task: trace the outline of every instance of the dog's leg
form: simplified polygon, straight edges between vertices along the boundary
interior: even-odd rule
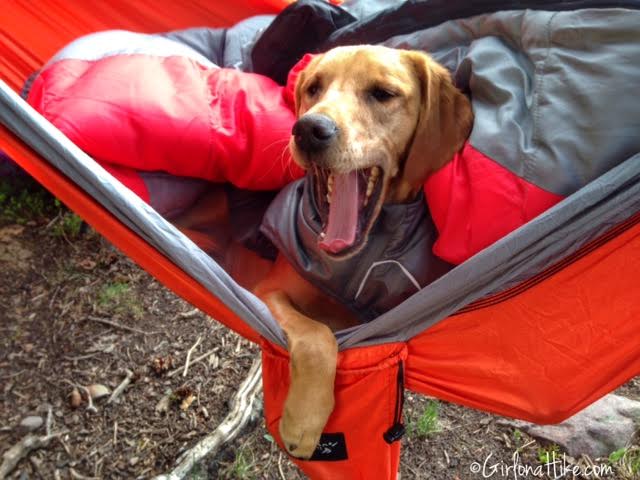
[[[326,423],[334,407],[334,386],[338,348],[335,336],[327,325],[311,319],[297,310],[287,295],[280,289],[264,295],[263,299],[285,332],[287,337],[290,356],[290,385],[279,427],[281,437],[285,447],[291,455],[301,458],[311,458]]]

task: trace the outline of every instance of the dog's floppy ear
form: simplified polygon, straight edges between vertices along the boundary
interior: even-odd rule
[[[462,146],[470,133],[473,122],[473,115],[469,99],[454,86],[450,72],[426,54],[409,50],[406,54],[420,86],[420,102],[418,118],[412,142],[410,146],[402,173],[398,195],[405,198],[417,192],[429,175],[445,165]]]
[[[321,54],[306,54],[294,67],[289,74],[286,90],[290,90],[293,84],[293,91],[294,111],[297,117],[299,117],[302,95],[302,87],[307,77],[310,66],[317,58],[321,57]]]
[[[294,94],[295,108],[295,112],[296,118],[299,118],[299,112],[301,103],[302,93],[302,86],[306,78],[304,69],[298,75],[295,84]]]

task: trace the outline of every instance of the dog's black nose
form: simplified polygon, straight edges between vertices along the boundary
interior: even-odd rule
[[[305,153],[314,153],[319,152],[328,148],[337,135],[338,131],[337,125],[332,119],[325,115],[319,114],[305,114],[294,125],[292,131],[297,146]]]

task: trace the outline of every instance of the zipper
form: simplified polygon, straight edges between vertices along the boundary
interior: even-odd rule
[[[396,399],[394,413],[394,421],[390,428],[383,434],[384,440],[389,444],[390,444],[399,440],[405,435],[405,427],[402,421],[402,414],[404,403],[404,368],[403,361],[400,361],[398,365],[398,371],[396,383]]]

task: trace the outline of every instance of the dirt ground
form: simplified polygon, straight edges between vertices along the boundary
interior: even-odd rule
[[[195,309],[153,279],[47,195],[36,190],[10,201],[0,193],[0,266],[0,454],[26,436],[28,428],[19,424],[30,415],[45,420],[51,410],[52,431],[65,433],[20,462],[7,478],[26,479],[148,478],[170,470],[179,455],[216,427],[228,411],[228,403],[258,353],[258,349]],[[401,463],[401,479],[476,479],[489,477],[471,471],[473,462],[482,461],[491,453],[496,462],[508,464],[517,449],[524,463],[539,465],[546,453],[556,447],[542,445],[515,429],[500,425],[498,417],[409,393],[404,410],[408,431],[404,441]],[[208,459],[190,477],[200,479],[292,479],[305,478],[272,441],[259,413],[249,427],[216,457]],[[133,373],[133,381],[116,402],[106,404],[106,397],[95,399],[93,409],[88,408],[85,389],[113,391],[129,372]],[[615,473],[607,478],[633,478],[628,465],[619,460],[611,462]],[[620,389],[623,394],[640,400],[640,379],[635,379]],[[185,377],[183,373],[186,355],[193,345],[192,362]],[[588,461],[609,463],[609,459],[569,459],[582,464]],[[46,427],[35,420],[34,433],[43,435]]]

